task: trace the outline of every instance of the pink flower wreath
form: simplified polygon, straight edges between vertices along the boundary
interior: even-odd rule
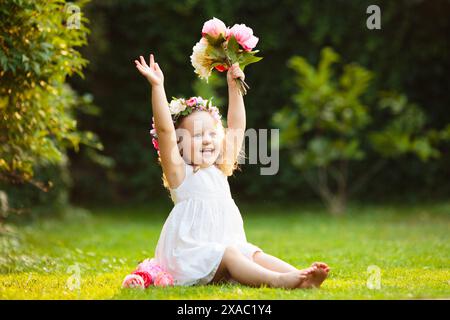
[[[139,288],[143,289],[147,288],[151,285],[163,287],[168,286],[172,286],[174,282],[172,275],[171,275],[155,262],[153,258],[151,259],[147,259],[140,263],[134,271],[130,274],[125,277],[122,284],[122,288]]]

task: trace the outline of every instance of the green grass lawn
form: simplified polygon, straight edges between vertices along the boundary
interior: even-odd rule
[[[1,235],[0,280],[0,299],[399,299],[450,298],[450,202],[430,205],[406,206],[353,206],[344,218],[332,218],[319,208],[260,205],[261,206],[240,205],[249,241],[259,246],[268,253],[279,257],[300,268],[308,266],[315,261],[326,261],[333,269],[321,289],[305,290],[289,290],[266,288],[252,288],[240,285],[226,285],[137,289],[121,289],[121,283],[126,274],[132,271],[140,260],[153,255],[160,231],[168,212],[168,207],[93,209],[91,215],[79,210],[72,210],[57,218],[39,219],[27,224],[8,225]],[[368,269],[373,264],[381,269],[381,289],[371,289],[367,288]],[[76,272],[69,267],[78,266],[80,271],[80,290],[68,288]]]

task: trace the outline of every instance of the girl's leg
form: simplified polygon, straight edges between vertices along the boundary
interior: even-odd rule
[[[253,254],[253,261],[265,268],[274,271],[282,273],[290,272],[298,270],[298,269],[286,262],[278,258],[260,251],[258,251]]]
[[[265,284],[272,287],[281,287],[294,288],[299,286],[307,278],[302,272],[296,269],[295,271],[287,273],[281,273],[269,270],[250,260],[241,253],[237,248],[231,246],[226,248],[224,255],[215,276],[211,282],[214,283],[221,281],[223,277],[229,274],[232,278],[240,283],[251,286],[260,286]]]
[[[286,262],[278,258],[260,251],[256,251],[253,255],[253,261],[262,266],[270,270],[283,273],[294,271],[298,269]],[[330,269],[326,263],[320,262],[314,262],[311,266],[316,266],[323,269],[328,273]]]

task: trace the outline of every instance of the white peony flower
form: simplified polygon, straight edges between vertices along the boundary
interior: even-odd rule
[[[190,58],[195,71],[199,76],[201,78],[208,80],[209,76],[211,75],[213,59],[207,55],[206,51],[208,47],[208,41],[203,37],[193,48],[193,53]]]
[[[170,102],[169,107],[171,114],[177,114],[185,110],[186,109],[186,105],[182,103],[183,102],[177,99],[175,99]]]

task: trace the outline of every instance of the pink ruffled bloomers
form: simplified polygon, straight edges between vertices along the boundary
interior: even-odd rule
[[[174,282],[172,276],[160,266],[156,263],[154,259],[147,259],[140,263],[137,267],[135,271],[130,274],[126,276],[122,284],[122,288],[140,288],[144,289],[151,285],[164,287],[167,286],[172,286]]]

